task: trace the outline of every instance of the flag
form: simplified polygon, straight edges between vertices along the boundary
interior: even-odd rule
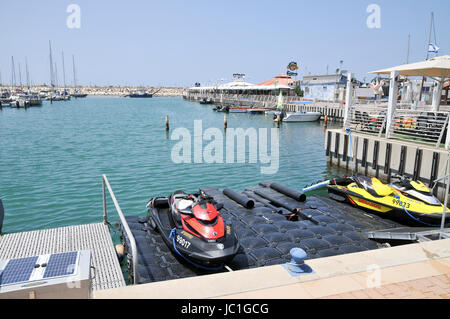
[[[283,108],[283,99],[281,89],[280,92],[278,99],[277,108],[280,110],[284,109]]]
[[[432,43],[429,44],[428,53],[435,53],[437,54],[440,48],[436,45]]]

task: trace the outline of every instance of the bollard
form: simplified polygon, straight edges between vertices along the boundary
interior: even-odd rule
[[[227,117],[225,113],[224,115],[224,130],[228,129],[227,128]]]
[[[165,123],[166,129],[166,131],[169,131],[169,119],[167,114],[166,117]]]
[[[284,268],[288,271],[291,276],[297,276],[309,274],[314,273],[314,272],[309,266],[304,263],[304,260],[307,256],[306,252],[303,249],[299,248],[293,248],[290,250],[291,260],[289,263],[283,265]]]
[[[324,120],[324,125],[327,126],[328,119],[327,115],[325,115]]]

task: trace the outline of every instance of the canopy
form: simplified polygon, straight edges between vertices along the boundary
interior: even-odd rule
[[[241,80],[236,80],[225,84],[219,85],[219,88],[224,89],[239,89],[255,85]]]
[[[402,65],[380,70],[374,71],[369,73],[384,74],[389,74],[393,71],[398,71],[399,75],[410,76],[422,76],[429,77],[434,79],[439,78],[441,81],[447,79],[445,78],[450,78],[450,55],[433,58],[425,61],[414,63]]]

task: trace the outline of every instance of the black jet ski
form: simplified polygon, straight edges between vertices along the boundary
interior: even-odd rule
[[[152,228],[160,233],[167,246],[171,249],[174,254],[179,256],[190,263],[200,268],[213,269],[213,270],[222,268],[224,264],[231,260],[236,254],[239,248],[239,243],[237,238],[231,225],[226,223],[219,212],[223,205],[216,203],[213,199],[202,192],[195,194],[187,194],[182,191],[177,191],[168,197],[160,197],[152,198],[147,204],[149,215],[149,223]]]

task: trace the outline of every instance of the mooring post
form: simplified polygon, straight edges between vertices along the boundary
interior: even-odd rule
[[[225,112],[224,114],[224,130],[228,129],[227,128],[227,117]]]
[[[167,114],[166,117],[165,121],[166,131],[169,131],[169,118]]]
[[[280,126],[281,119],[281,115],[279,114],[278,114],[275,121],[277,126],[278,129]]]

